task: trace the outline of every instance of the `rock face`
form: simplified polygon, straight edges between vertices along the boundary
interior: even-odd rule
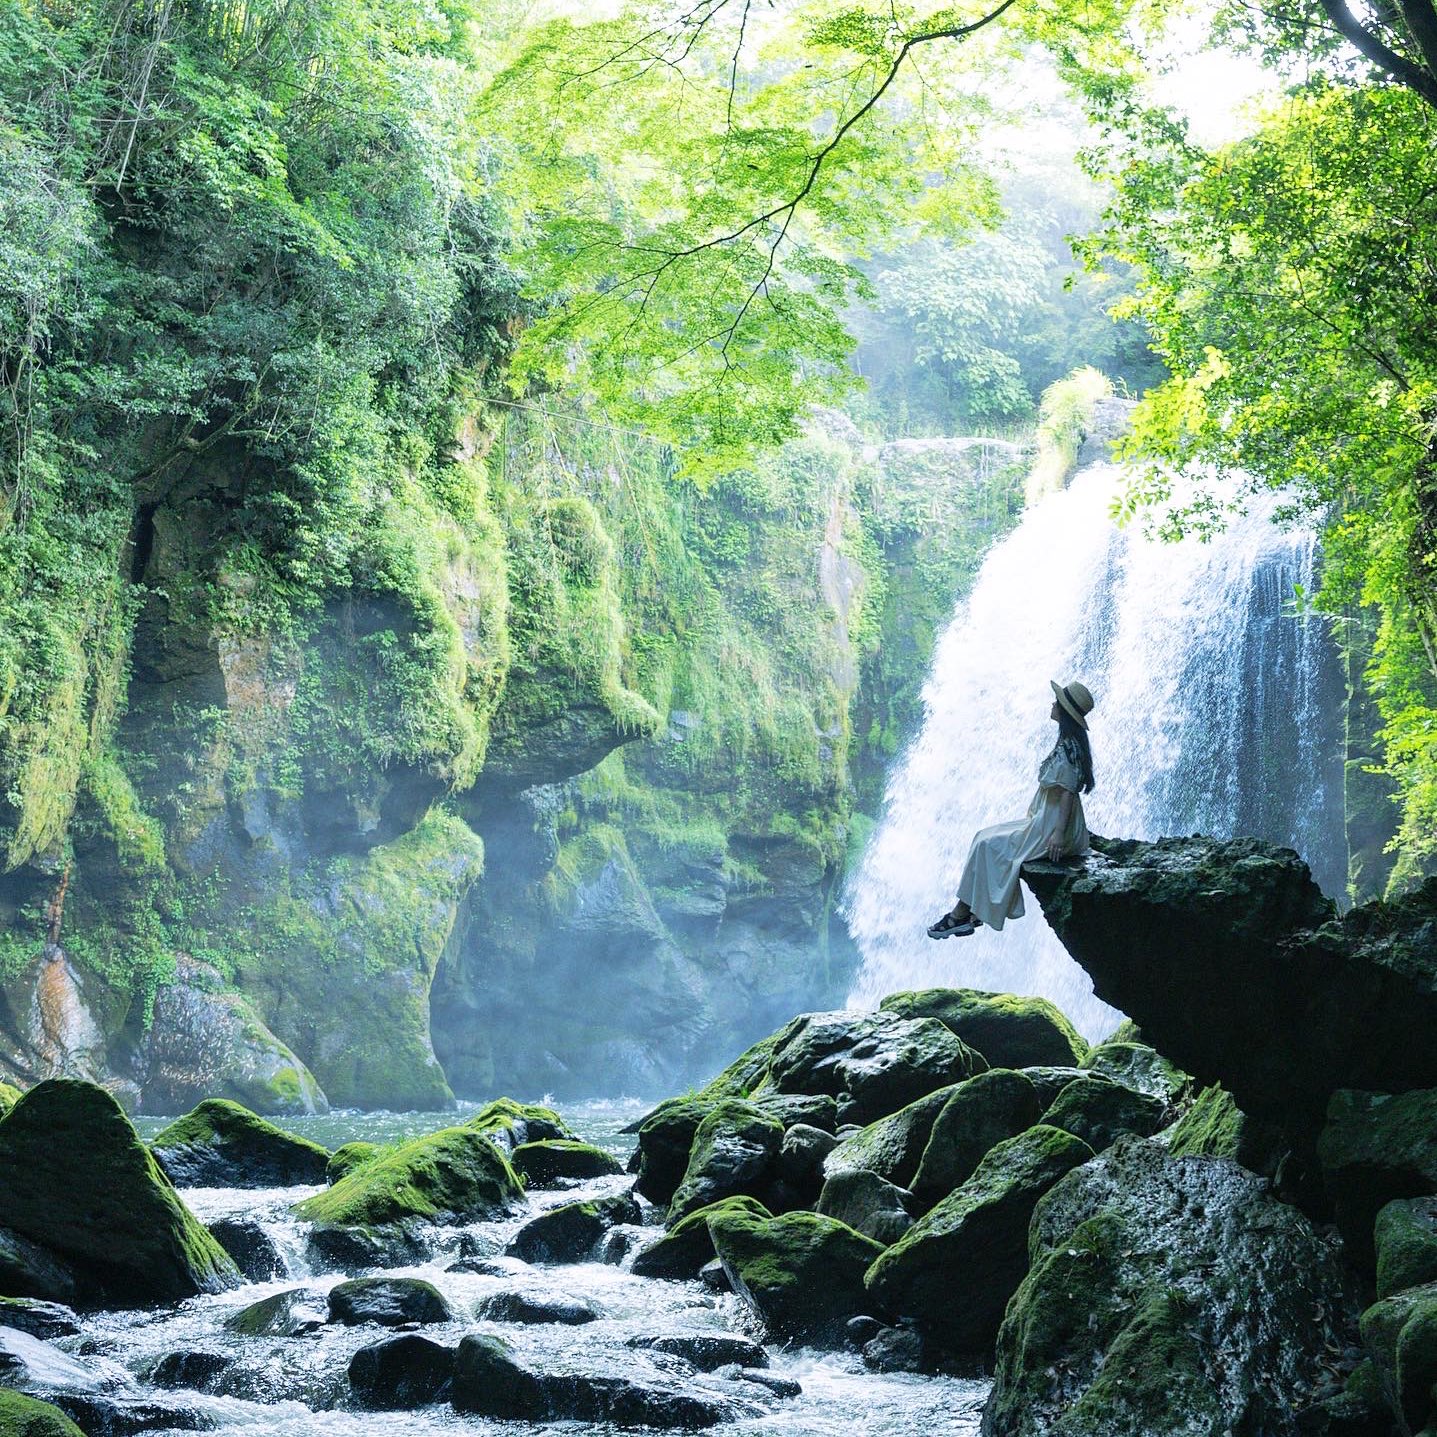
[[[1081,1063],[1089,1048],[1064,1014],[1047,999],[966,989],[934,989],[888,995],[880,1004],[880,1009],[905,1018],[935,1018],[982,1056],[990,1067],[1062,1066]]]
[[[994,1391],[984,1415],[984,1437],[1041,1437],[1104,1433],[1108,1437],[1149,1437],[1155,1433],[1260,1432],[1275,1437],[1290,1435],[1328,1344],[1337,1344],[1348,1312],[1338,1246],[1317,1234],[1300,1212],[1271,1198],[1262,1180],[1223,1159],[1170,1156],[1160,1142],[1127,1140],[1062,1179],[1039,1205],[1032,1222],[1032,1269],[1013,1299],[998,1337]]]
[[[1205,1083],[1221,1082],[1244,1112],[1316,1135],[1331,1092],[1344,1088],[1390,1093],[1437,1087],[1437,1048],[1430,1041],[1437,1015],[1437,880],[1392,903],[1363,905],[1338,918],[1296,853],[1247,838],[1224,843],[1191,837],[1150,842],[1099,840],[1085,868],[1070,871],[1034,864],[1025,874],[1054,931],[1091,976],[1098,995],[1136,1019],[1149,1043]]]
[[[307,1140],[282,1131],[239,1104],[225,1099],[210,1098],[160,1132],[151,1142],[151,1150],[172,1181],[181,1186],[261,1188],[325,1182],[329,1151]]]
[[[0,1209],[9,1228],[71,1266],[84,1299],[128,1307],[177,1300],[224,1289],[238,1281],[238,1271],[229,1256],[187,1209],[112,1097],[93,1085],[73,1079],[53,1079],[36,1086],[18,1102],[0,1124]]]

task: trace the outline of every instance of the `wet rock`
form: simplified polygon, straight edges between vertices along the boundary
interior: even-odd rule
[[[283,1257],[274,1239],[260,1221],[246,1218],[225,1218],[210,1224],[209,1231],[234,1261],[245,1278],[253,1282],[264,1282],[286,1276],[287,1270]]]
[[[446,1225],[498,1219],[523,1203],[523,1190],[509,1163],[484,1133],[467,1126],[447,1129],[402,1143],[351,1172],[328,1189],[296,1206],[296,1214],[310,1222],[309,1247],[319,1258],[345,1266],[390,1264],[423,1256],[423,1244],[415,1229],[418,1224]]]
[[[228,1354],[203,1350],[189,1350],[170,1353],[160,1358],[150,1370],[149,1381],[156,1386],[171,1389],[179,1388],[202,1391],[213,1390],[219,1378],[233,1366],[236,1359]]]
[[[770,1372],[745,1368],[741,1368],[731,1374],[735,1379],[761,1387],[774,1396],[782,1398],[790,1398],[802,1395],[803,1390],[800,1383],[792,1379],[784,1378]]]
[[[733,1414],[718,1402],[618,1377],[539,1371],[521,1363],[501,1339],[482,1335],[465,1336],[457,1353],[452,1400],[457,1411],[527,1422],[578,1420],[660,1428],[706,1428]]]
[[[1385,1298],[1405,1289],[1437,1282],[1437,1197],[1427,1196],[1387,1203],[1378,1213],[1374,1229],[1376,1256],[1376,1296]]]
[[[638,1138],[635,1154],[637,1160],[635,1190],[642,1197],[659,1206],[667,1206],[684,1177],[695,1135],[702,1121],[717,1101],[683,1097],[664,1102],[644,1119],[637,1131]]]
[[[404,1334],[390,1337],[358,1350],[351,1359],[348,1369],[349,1382],[356,1405],[371,1410],[406,1410],[447,1400],[450,1395],[455,1363],[455,1350],[416,1334]]]
[[[751,1197],[739,1196],[702,1208],[682,1219],[671,1229],[636,1255],[630,1270],[637,1276],[677,1280],[697,1278],[704,1267],[715,1259],[715,1252],[707,1221],[711,1216],[731,1208],[760,1215],[769,1215],[764,1205]]]
[[[307,1289],[297,1288],[273,1294],[242,1309],[224,1321],[225,1330],[246,1336],[293,1336],[315,1330],[326,1322],[328,1316],[325,1301],[321,1296]]]
[[[775,1162],[785,1133],[780,1124],[756,1106],[742,1099],[722,1099],[705,1118],[696,1131],[684,1176],[669,1206],[668,1221],[670,1226],[691,1213],[728,1197],[742,1195],[764,1197],[773,1180]]]
[[[845,1137],[840,1132],[841,1141],[824,1161],[825,1177],[832,1177],[846,1172],[869,1171],[900,1187],[907,1188],[913,1183],[938,1116],[962,1085],[952,1085],[940,1089]]]
[[[862,1347],[864,1364],[876,1371],[918,1373],[927,1370],[927,1353],[921,1334],[910,1328],[884,1328]]]
[[[1148,1045],[1130,1041],[1108,1041],[1091,1049],[1081,1066],[1090,1071],[1109,1078],[1129,1088],[1153,1097],[1166,1105],[1175,1101],[1191,1082],[1190,1077]]]
[[[47,1077],[68,1076],[100,1083],[106,1081],[109,1071],[105,1025],[108,1004],[102,982],[75,966],[61,947],[47,945],[30,963],[0,985],[0,1010],[7,1020],[0,1028],[0,1061],[8,1072]]]
[[[235,1285],[239,1273],[226,1253],[187,1209],[111,1095],[91,1084],[70,1079],[51,1079],[28,1091],[0,1124],[0,1209],[10,1230],[49,1251],[74,1272],[81,1299],[125,1307],[175,1301]]]
[[[832,1096],[823,1095],[775,1093],[765,1091],[749,1099],[765,1113],[776,1120],[787,1130],[799,1125],[816,1128],[830,1134],[834,1133],[837,1125],[837,1102]]]
[[[448,1304],[438,1290],[430,1282],[410,1277],[367,1277],[343,1282],[331,1289],[328,1295],[328,1319],[348,1327],[372,1322],[384,1326],[397,1326],[412,1322],[424,1324],[451,1321],[453,1316]]]
[[[463,1257],[447,1265],[445,1271],[505,1278],[513,1276],[513,1268],[511,1264],[501,1259],[476,1257]]]
[[[567,1299],[535,1297],[516,1290],[506,1290],[487,1296],[476,1305],[474,1315],[480,1320],[504,1323],[582,1325],[595,1321],[600,1315],[597,1309],[585,1302]]]
[[[621,1174],[624,1168],[612,1155],[593,1145],[575,1141],[550,1139],[522,1144],[515,1148],[511,1157],[512,1164],[530,1189],[541,1189],[561,1186],[563,1181],[588,1179]]]
[[[910,1186],[914,1194],[924,1206],[932,1206],[967,1180],[988,1152],[1000,1142],[1021,1133],[1038,1122],[1041,1111],[1037,1090],[1026,1074],[1009,1069],[994,1068],[954,1088],[935,1119]]]
[[[991,1345],[1008,1302],[1028,1269],[1027,1237],[1029,1221],[1039,1198],[1067,1173],[1094,1155],[1085,1143],[1062,1130],[1040,1125],[994,1146],[965,1183],[940,1202],[899,1241],[876,1259],[866,1277],[870,1301],[885,1310],[911,1318],[957,1352],[981,1352]]]
[[[1263,1179],[1223,1159],[1170,1156],[1160,1139],[1123,1141],[1060,1181],[1039,1204],[1031,1226],[1032,1269],[1012,1301],[998,1338],[994,1390],[984,1417],[984,1437],[1044,1437],[1057,1432],[1103,1432],[1114,1437],[1144,1437],[1167,1432],[1261,1432],[1266,1437],[1288,1437],[1330,1350],[1337,1350],[1348,1319],[1339,1244],[1318,1235],[1301,1212],[1272,1198]]]
[[[716,1257],[700,1269],[699,1280],[703,1286],[713,1292],[722,1293],[732,1292],[733,1288],[727,1272],[720,1260]]]
[[[0,1327],[9,1327],[46,1341],[76,1335],[81,1331],[74,1311],[64,1304],[36,1299],[0,1297]]]
[[[1069,1084],[1042,1116],[1041,1121],[1069,1132],[1085,1141],[1096,1152],[1103,1151],[1124,1135],[1151,1136],[1163,1126],[1168,1109],[1163,1099],[1096,1075]]]
[[[871,1308],[863,1283],[864,1271],[884,1251],[879,1244],[838,1222],[813,1213],[794,1212],[772,1218],[730,1210],[709,1218],[709,1227],[719,1259],[735,1293],[761,1318],[769,1332],[778,1339],[833,1345],[843,1342],[847,1320]]]
[[[151,1141],[150,1148],[173,1183],[182,1186],[254,1188],[324,1183],[330,1152],[312,1142],[287,1133],[237,1103],[221,1099],[206,1099],[188,1114],[165,1128]]]
[[[26,1389],[33,1392],[100,1392],[110,1383],[84,1364],[52,1344],[17,1329],[0,1327],[0,1385]]]
[[[812,1206],[822,1186],[824,1161],[839,1141],[833,1133],[803,1124],[795,1124],[784,1132],[773,1170],[774,1180],[770,1193],[771,1206],[779,1210]]]
[[[1427,1427],[1436,1416],[1433,1388],[1437,1380],[1437,1283],[1407,1290],[1374,1304],[1361,1316],[1362,1341],[1372,1357],[1390,1409],[1399,1415],[1406,1430],[1415,1433]]]
[[[356,1140],[342,1145],[331,1154],[325,1167],[325,1181],[331,1185],[388,1150],[388,1146],[360,1140]]]
[[[1278,1130],[1273,1124],[1259,1121],[1242,1112],[1230,1095],[1219,1085],[1211,1085],[1197,1094],[1180,1119],[1167,1132],[1167,1144],[1173,1156],[1199,1155],[1226,1158],[1265,1176],[1273,1176],[1285,1146]]]
[[[599,1245],[597,1258],[607,1265],[620,1266],[638,1239],[637,1233],[616,1227],[605,1234]]]
[[[943,1023],[954,1035],[983,1056],[989,1066],[1007,1068],[1079,1064],[1087,1054],[1088,1046],[1064,1014],[1046,999],[966,989],[935,989],[891,994],[880,1002],[880,1009],[908,1019],[933,1018]]]
[[[908,1210],[914,1196],[871,1172],[862,1170],[837,1174],[826,1180],[816,1206],[817,1213],[842,1223],[886,1247],[897,1241],[914,1225],[914,1215]]]
[[[110,1394],[82,1394],[62,1393],[55,1396],[55,1402],[87,1437],[132,1437],[157,1430],[178,1431],[202,1431],[212,1429],[218,1425],[213,1416],[199,1408],[178,1403],[158,1402],[150,1399]]]
[[[1372,1232],[1377,1212],[1391,1200],[1437,1192],[1437,1090],[1422,1090],[1395,1095],[1342,1091],[1333,1095],[1317,1147],[1324,1187],[1334,1204],[1337,1222],[1354,1255],[1369,1268],[1373,1259]]]
[[[12,1390],[0,1388],[0,1432],[9,1437],[84,1437],[80,1430],[60,1408]]]
[[[761,1345],[747,1338],[729,1334],[705,1333],[655,1335],[640,1335],[626,1339],[626,1346],[660,1352],[683,1358],[701,1371],[712,1372],[726,1366],[736,1366],[744,1368],[766,1368],[769,1364],[768,1354]]]
[[[70,1266],[40,1244],[0,1226],[0,1293],[51,1301],[64,1304],[76,1301],[81,1293],[81,1281]]]
[[[551,1141],[575,1141],[577,1136],[557,1112],[541,1105],[519,1103],[509,1098],[500,1098],[485,1105],[465,1126],[484,1134],[508,1155],[524,1144]]]
[[[886,1012],[863,1013],[843,1012],[806,1015],[792,1025],[787,1037],[774,1048],[768,1079],[778,1092],[830,1094],[837,1099],[839,1120],[868,1124],[942,1087],[948,1086],[986,1068],[986,1061],[935,1019],[906,1020]]]
[[[1087,1070],[1073,1066],[1030,1066],[1019,1070],[1033,1085],[1041,1110],[1045,1110],[1068,1084],[1089,1075]]]
[[[860,1315],[850,1319],[845,1325],[845,1333],[849,1343],[860,1349],[885,1329],[885,1324],[870,1315]]]
[[[597,1245],[610,1228],[621,1223],[639,1223],[642,1217],[637,1205],[628,1194],[596,1200],[570,1203],[541,1214],[522,1227],[506,1247],[506,1254],[534,1264],[551,1265],[582,1262],[591,1258]]]

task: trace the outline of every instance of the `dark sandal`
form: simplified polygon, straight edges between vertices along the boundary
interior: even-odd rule
[[[934,939],[942,939],[952,936],[969,936],[975,931],[978,921],[971,913],[963,919],[957,919],[950,911],[926,929],[928,936]]]

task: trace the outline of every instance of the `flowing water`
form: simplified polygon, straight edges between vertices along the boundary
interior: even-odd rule
[[[1093,996],[1086,974],[1068,958],[1029,897],[1027,916],[1003,929],[937,943],[927,938],[924,927],[948,907],[974,830],[1024,813],[1034,790],[1037,764],[1054,741],[1049,680],[1086,682],[1097,700],[1090,724],[1098,788],[1083,803],[1094,834],[1146,838],[1202,832],[1219,837],[1251,835],[1297,847],[1327,893],[1338,895],[1344,882],[1340,669],[1325,622],[1296,613],[1296,590],[1312,591],[1315,545],[1311,531],[1282,529],[1272,522],[1277,499],[1262,500],[1214,541],[1167,544],[1115,526],[1108,512],[1120,471],[1100,464],[1080,472],[1067,490],[1043,501],[989,554],[973,589],[936,646],[920,732],[890,776],[881,820],[846,893],[845,914],[863,959],[850,1004],[869,1008],[888,992],[931,986],[968,986],[1043,995],[1058,1003],[1091,1039],[1110,1030],[1118,1016]]]
[[[432,1230],[432,1259],[391,1272],[427,1279],[440,1289],[461,1321],[425,1326],[425,1336],[452,1345],[468,1330],[501,1334],[521,1358],[539,1368],[625,1376],[720,1399],[735,1415],[716,1430],[739,1437],[975,1437],[987,1384],[978,1380],[871,1373],[856,1355],[769,1346],[772,1374],[801,1383],[802,1395],[782,1398],[731,1376],[698,1373],[680,1360],[626,1347],[628,1336],[699,1332],[754,1333],[745,1310],[732,1295],[716,1295],[698,1283],[635,1278],[624,1265],[593,1263],[534,1268],[514,1258],[500,1258],[498,1276],[447,1271],[454,1258],[498,1255],[521,1224],[548,1206],[628,1188],[629,1178],[606,1178],[529,1196],[527,1211],[504,1221]],[[619,1430],[603,1424],[505,1422],[458,1414],[445,1403],[406,1412],[369,1413],[350,1407],[346,1368],[355,1350],[389,1335],[385,1329],[324,1324],[299,1337],[245,1337],[226,1332],[223,1320],[261,1298],[299,1286],[313,1296],[322,1316],[326,1294],[343,1275],[311,1270],[305,1260],[304,1227],[289,1208],[318,1189],[245,1190],[189,1188],[181,1194],[203,1221],[232,1216],[256,1217],[275,1238],[289,1268],[286,1277],[160,1310],[84,1316],[81,1335],[58,1341],[112,1397],[182,1405],[213,1430],[250,1437],[431,1437],[435,1434],[475,1433],[500,1437],[582,1431],[604,1437]],[[483,1296],[513,1286],[534,1297],[582,1299],[601,1311],[600,1319],[581,1327],[480,1323],[467,1316]],[[356,1138],[385,1141],[412,1136],[441,1124],[422,1115],[337,1114],[289,1122],[290,1127],[331,1146]],[[234,1356],[218,1393],[156,1390],[145,1376],[166,1354],[198,1350]],[[566,1113],[577,1132],[626,1159],[634,1142],[619,1129],[643,1109],[637,1104],[595,1104]],[[73,1364],[56,1357],[56,1386],[73,1386]],[[150,1118],[140,1125],[147,1136],[163,1124]]]

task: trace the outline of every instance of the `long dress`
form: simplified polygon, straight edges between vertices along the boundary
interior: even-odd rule
[[[986,926],[1000,931],[1007,919],[1020,917],[1026,912],[1019,874],[1023,864],[1045,853],[1051,836],[1058,834],[1064,856],[1081,856],[1089,851],[1089,836],[1079,794],[1081,783],[1081,760],[1076,741],[1064,737],[1038,768],[1038,787],[1025,818],[985,827],[974,836],[959,883],[957,895]],[[1066,826],[1060,828],[1063,791],[1073,794],[1072,807]]]

